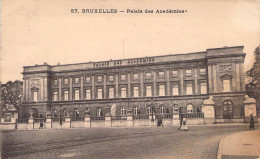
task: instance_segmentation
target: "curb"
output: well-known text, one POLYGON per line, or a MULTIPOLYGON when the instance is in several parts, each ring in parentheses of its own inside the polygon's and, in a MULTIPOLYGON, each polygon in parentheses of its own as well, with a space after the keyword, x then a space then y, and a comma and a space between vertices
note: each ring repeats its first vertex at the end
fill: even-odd
POLYGON ((223 137, 219 143, 218 151, 217 158, 217 159, 221 159, 222 157, 222 156, 223 142, 226 137, 224 137, 224 139, 223 137))

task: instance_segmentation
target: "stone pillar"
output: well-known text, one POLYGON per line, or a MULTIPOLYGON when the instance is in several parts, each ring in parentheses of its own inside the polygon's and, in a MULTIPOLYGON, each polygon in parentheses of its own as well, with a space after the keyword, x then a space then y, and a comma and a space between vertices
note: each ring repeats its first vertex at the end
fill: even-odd
POLYGON ((35 110, 29 110, 30 114, 30 116, 28 122, 28 129, 31 129, 29 130, 34 129, 34 120, 32 115, 34 111, 35 110))
POLYGON ((209 96, 209 99, 205 99, 203 102, 202 107, 202 109, 201 109, 204 114, 204 124, 211 124, 216 123, 215 116, 215 108, 214 110, 215 102, 213 101, 213 97, 211 96, 209 96))
POLYGON ((166 70, 166 95, 169 96, 170 94, 170 74, 169 70, 166 70))
POLYGON ((126 127, 133 127, 134 125, 133 117, 132 112, 132 111, 133 110, 129 109, 127 111, 127 118, 126 123, 126 127))
POLYGON ((65 117, 65 121, 63 121, 62 126, 62 128, 71 128, 71 121, 70 116, 65 116, 64 119, 65 117))
POLYGON ((45 122, 46 126, 45 124, 46 129, 52 129, 52 121, 51 117, 46 117, 46 124, 45 122))
POLYGON ((90 115, 85 115, 84 126, 86 128, 90 128, 91 126, 91 124, 90 115))
POLYGON ((112 127, 112 123, 111 116, 110 114, 106 114, 105 117, 105 127, 112 127))

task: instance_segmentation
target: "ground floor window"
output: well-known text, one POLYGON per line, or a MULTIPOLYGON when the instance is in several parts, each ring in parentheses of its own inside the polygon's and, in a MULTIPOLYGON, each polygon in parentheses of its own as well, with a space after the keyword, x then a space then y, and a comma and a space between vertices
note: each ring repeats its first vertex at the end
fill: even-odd
POLYGON ((193 106, 190 104, 188 104, 187 107, 187 113, 193 113, 193 106))
POLYGON ((121 107, 121 116, 125 116, 126 114, 126 108, 125 107, 121 107))

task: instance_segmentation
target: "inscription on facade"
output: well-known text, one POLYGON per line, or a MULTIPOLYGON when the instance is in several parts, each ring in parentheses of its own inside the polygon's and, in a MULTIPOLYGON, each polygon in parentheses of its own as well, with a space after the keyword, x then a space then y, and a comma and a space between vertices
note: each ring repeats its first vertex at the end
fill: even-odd
POLYGON ((234 71, 232 69, 232 65, 231 64, 228 64, 224 65, 220 65, 219 69, 221 73, 222 72, 229 72, 234 71))
POLYGON ((35 86, 33 85, 39 85, 40 84, 39 79, 31 79, 31 85, 35 86))

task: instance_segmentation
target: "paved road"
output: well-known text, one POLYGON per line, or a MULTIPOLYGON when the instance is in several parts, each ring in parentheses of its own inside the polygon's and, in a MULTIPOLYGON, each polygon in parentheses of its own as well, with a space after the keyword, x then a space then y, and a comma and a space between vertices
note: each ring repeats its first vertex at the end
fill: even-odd
MULTIPOLYGON (((177 159, 180 158, 184 159, 201 158, 215 159, 217 156, 218 146, 219 142, 223 137, 233 133, 248 130, 248 125, 220 125, 216 126, 195 126, 189 127, 189 132, 177 131, 177 127, 150 127, 128 128, 102 128, 80 129, 52 130, 20 131, 22 130, 4 131, 1 132, 2 154, 2 158, 83 158, 136 158, 165 158, 163 159, 173 158, 177 159)), ((255 128, 260 129, 259 125, 255 128)))

